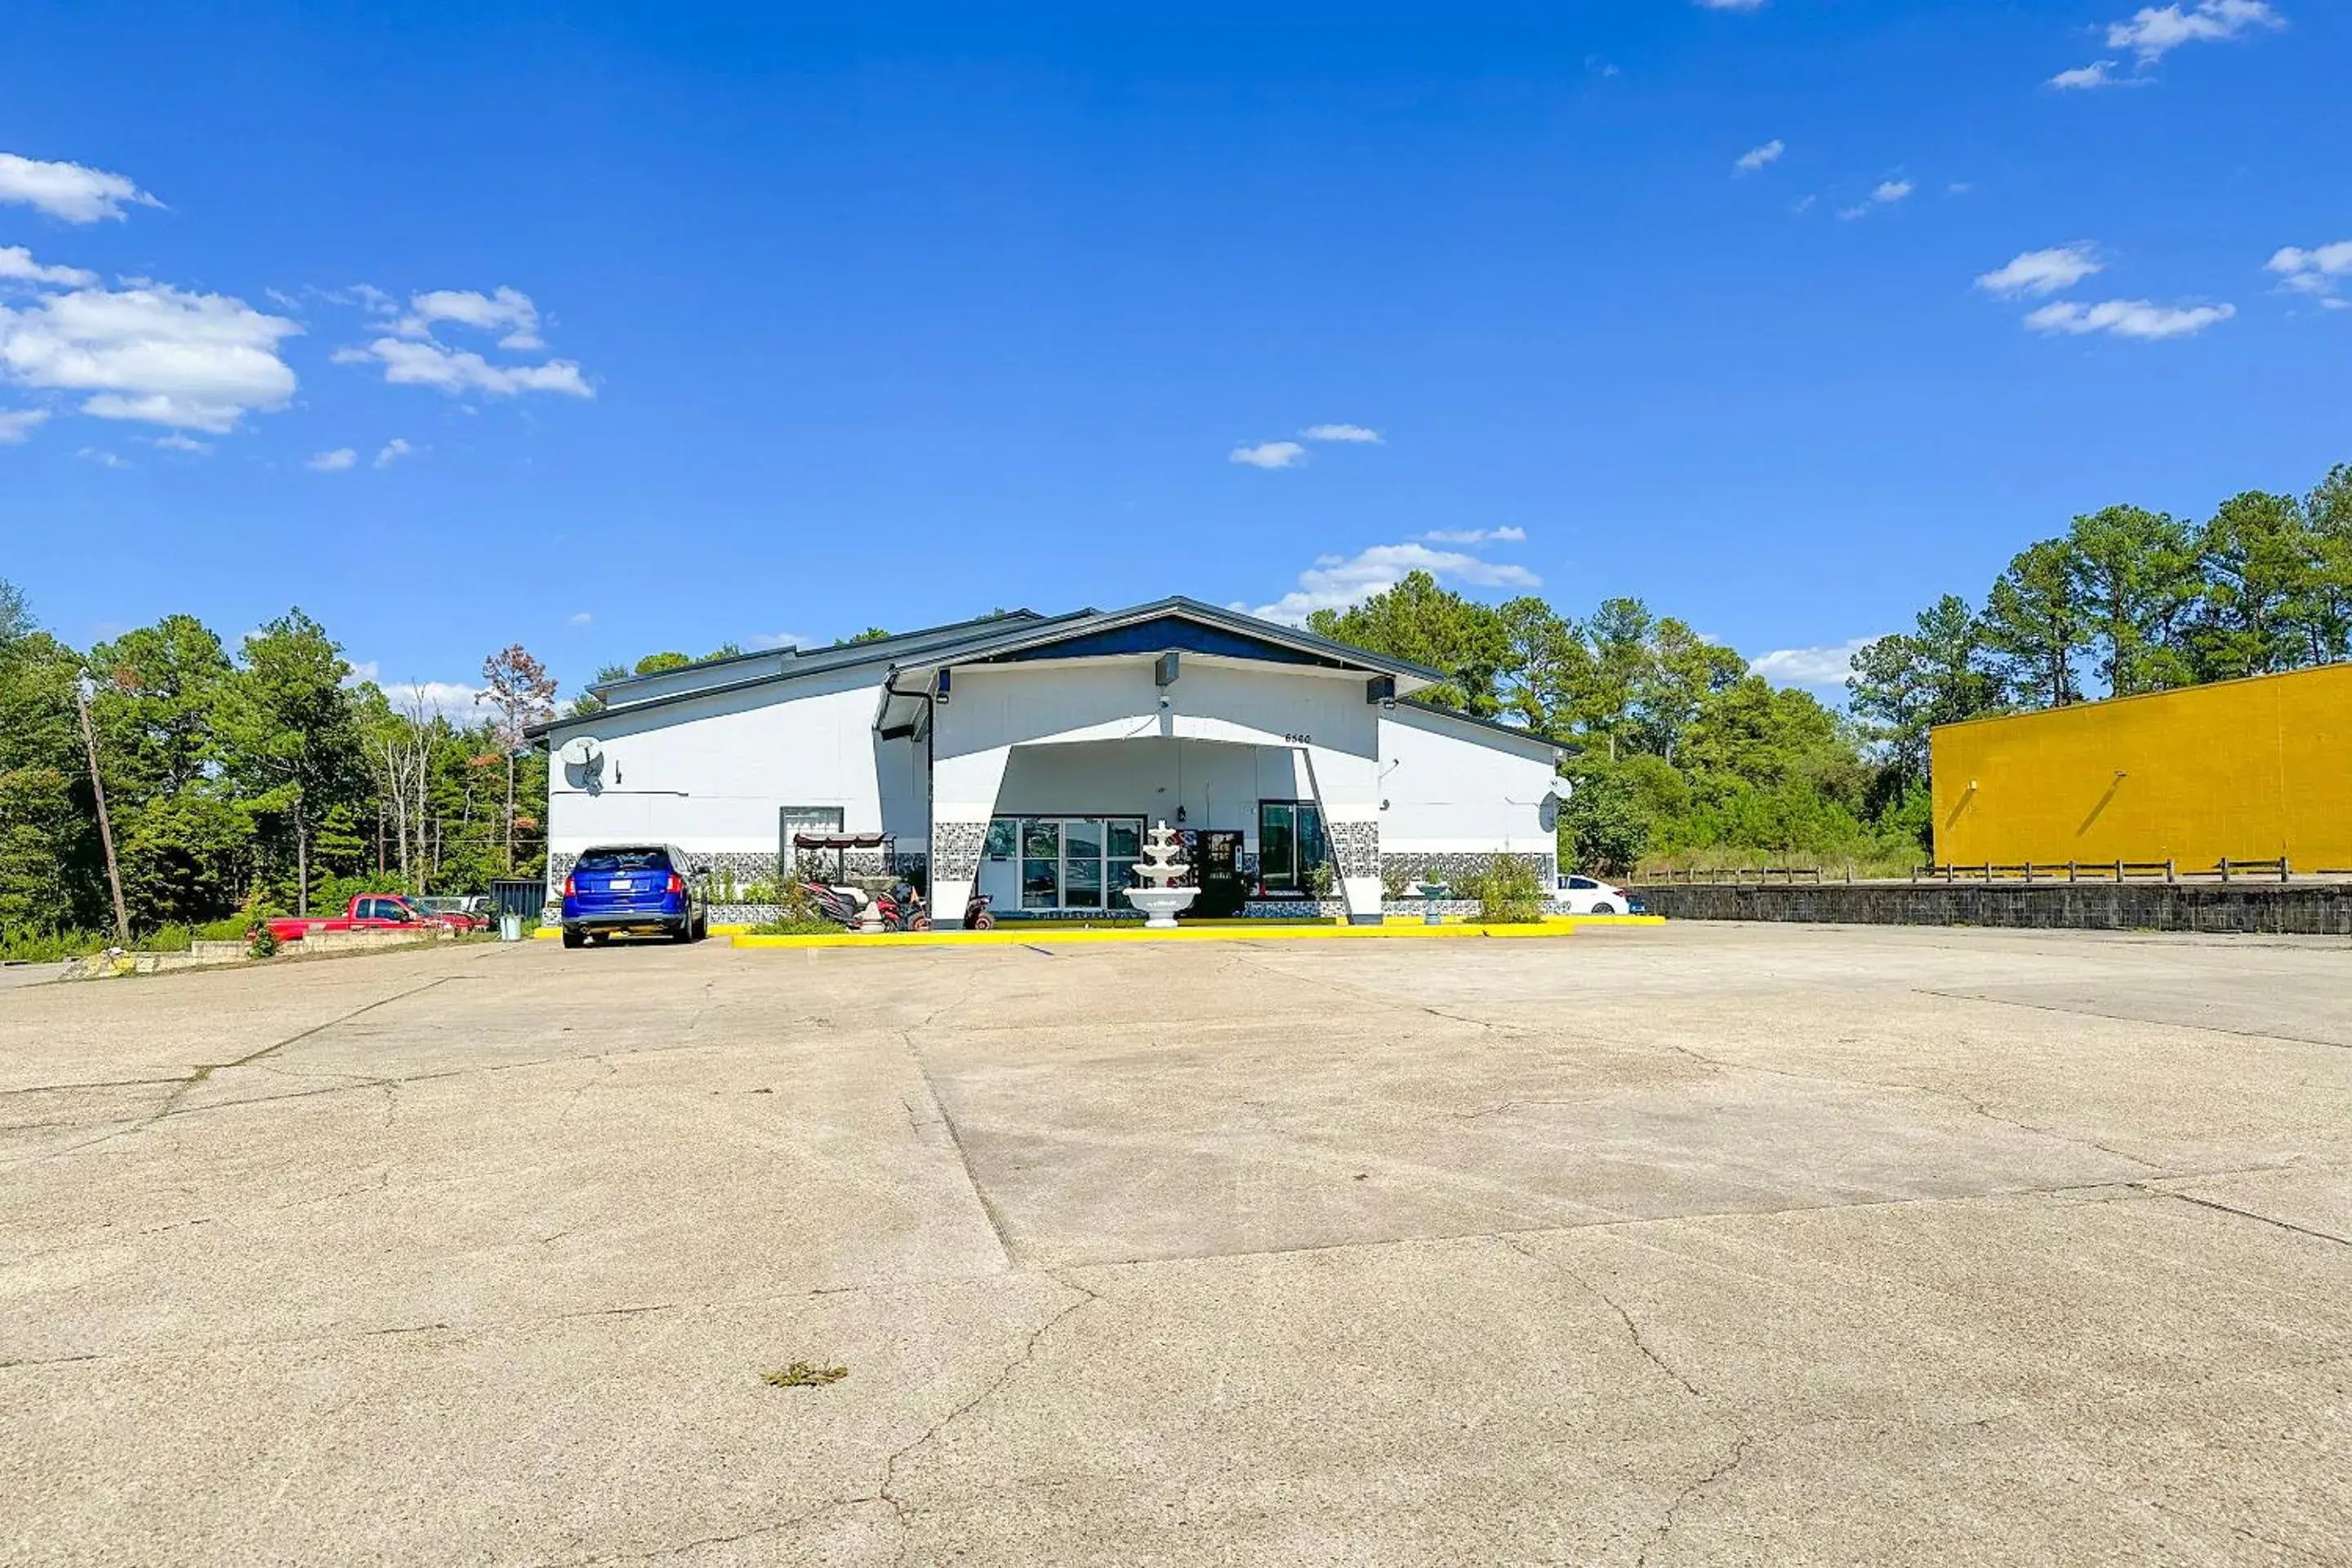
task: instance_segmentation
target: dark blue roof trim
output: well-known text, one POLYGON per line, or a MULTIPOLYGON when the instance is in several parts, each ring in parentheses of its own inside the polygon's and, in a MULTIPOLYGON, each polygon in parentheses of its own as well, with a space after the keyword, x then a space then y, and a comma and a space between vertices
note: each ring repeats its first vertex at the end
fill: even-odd
MULTIPOLYGON (((1310 660, 1331 668, 1394 673, 1433 684, 1446 679, 1442 672, 1340 644, 1296 628, 1178 595, 1108 614, 1090 612, 1016 629, 999 637, 908 658, 905 668, 1003 658, 1034 647, 1066 645, 1074 638, 1096 636, 1136 624, 1162 619, 1185 621, 1209 627, 1219 627, 1262 644, 1314 656, 1310 660)), ((1261 649, 1243 656, 1265 659, 1268 655, 1261 649)), ((1159 651, 1169 645, 1161 642, 1139 651, 1159 651)))
POLYGON ((1151 654, 1174 649, 1207 655, 1331 668, 1349 668, 1346 662, 1171 614, 1096 631, 1080 631, 1062 639, 988 658, 988 662, 1059 659, 1118 655, 1151 654))

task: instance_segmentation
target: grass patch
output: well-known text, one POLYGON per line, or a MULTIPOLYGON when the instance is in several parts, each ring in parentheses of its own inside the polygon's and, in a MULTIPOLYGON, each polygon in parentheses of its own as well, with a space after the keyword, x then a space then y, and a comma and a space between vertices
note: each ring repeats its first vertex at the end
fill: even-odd
POLYGON ((770 1371, 761 1374, 761 1381, 771 1386, 782 1388, 826 1386, 843 1380, 849 1374, 846 1366, 820 1366, 805 1362, 794 1362, 783 1369, 770 1371))
POLYGON ((749 928, 748 934, 765 936, 816 935, 840 934, 844 928, 835 922, 820 919, 780 919, 752 925, 749 928))
MULTIPOLYGON (((96 954, 115 944, 111 932, 99 931, 66 931, 18 928, 0 931, 0 962, 51 962, 96 954)), ((142 952, 180 952, 189 951, 192 937, 202 933, 189 925, 173 924, 134 934, 129 950, 142 952)))

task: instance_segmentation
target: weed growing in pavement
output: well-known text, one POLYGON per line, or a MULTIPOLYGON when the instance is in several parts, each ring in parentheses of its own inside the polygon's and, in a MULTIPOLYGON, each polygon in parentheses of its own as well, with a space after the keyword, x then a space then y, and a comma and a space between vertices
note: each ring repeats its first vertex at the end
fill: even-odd
POLYGON ((822 1387, 839 1382, 849 1374, 846 1366, 823 1367, 805 1362, 794 1362, 783 1369, 763 1373, 762 1382, 774 1387, 822 1387))

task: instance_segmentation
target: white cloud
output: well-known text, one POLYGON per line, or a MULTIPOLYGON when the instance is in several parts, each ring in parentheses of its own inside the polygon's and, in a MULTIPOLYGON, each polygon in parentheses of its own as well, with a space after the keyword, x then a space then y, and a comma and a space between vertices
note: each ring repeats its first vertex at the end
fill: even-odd
POLYGON ((1864 202, 1840 211, 1838 215, 1842 219, 1852 220, 1864 216, 1877 206, 1900 203, 1915 192, 1916 184, 1907 178, 1894 178, 1880 183, 1864 202))
POLYGON ((99 281, 97 275, 84 269, 61 266, 44 266, 37 262, 27 248, 23 247, 0 247, 0 282, 16 282, 66 286, 89 286, 99 281))
POLYGON ((1276 469, 1292 467, 1304 461, 1307 454, 1305 447, 1296 441, 1271 441, 1235 447, 1228 457, 1231 462, 1265 469, 1276 469))
POLYGON ((434 290, 411 296, 411 312, 397 323, 394 330, 406 337, 428 337, 433 322, 447 321, 485 331, 506 330, 498 346, 517 351, 539 350, 546 346, 539 334, 540 316, 530 297, 503 284, 490 296, 471 290, 434 290))
POLYGON ((87 289, 45 297, 19 310, 0 307, 0 373, 25 385, 93 393, 81 405, 83 412, 103 418, 140 420, 173 427, 226 433, 248 411, 281 406, 296 389, 295 374, 277 353, 279 340, 302 330, 291 321, 261 313, 234 297, 184 292, 169 285, 141 281, 122 290, 87 289))
POLYGON ((2164 307, 2147 300, 2110 300, 2089 306, 2071 301, 2055 302, 2031 312, 2025 319, 2027 326, 2041 331, 2079 336, 2103 332, 2122 337, 2153 342, 2193 334, 2235 315, 2234 307, 2229 304, 2194 307, 2164 307))
POLYGON ((32 408, 26 409, 0 411, 0 445, 20 444, 27 440, 32 430, 48 419, 49 410, 32 408))
POLYGON ((1434 542, 1472 545, 1492 542, 1522 542, 1527 539, 1526 530, 1517 526, 1505 526, 1492 529, 1432 531, 1420 536, 1423 540, 1434 542))
POLYGON ((1737 174, 1747 174, 1759 171, 1778 161, 1785 152, 1785 142, 1776 138, 1744 153, 1734 162, 1737 174))
POLYGON ((210 453, 213 444, 195 440, 181 433, 174 432, 153 439, 152 444, 159 448, 197 454, 210 453))
POLYGON ((331 357, 338 363, 382 363, 387 384, 427 385, 455 395, 472 388, 498 397, 536 391, 588 398, 595 395, 575 362, 557 360, 538 365, 497 365, 472 352, 449 349, 435 342, 383 337, 364 348, 338 350, 331 357))
POLYGON ((0 153, 0 204, 26 204, 63 221, 85 225, 105 218, 123 218, 125 203, 159 207, 162 204, 125 176, 70 163, 36 161, 13 153, 0 153))
MULTIPOLYGON (((460 682, 444 681, 380 681, 376 682, 397 712, 420 706, 427 717, 437 715, 458 726, 478 722, 482 717, 481 699, 485 689, 460 682)), ((354 667, 367 672, 362 679, 376 679, 374 663, 354 667)))
POLYGON ((2288 247, 2278 250, 2267 264, 2267 269, 2284 279, 2281 287, 2287 291, 2315 297, 2327 309, 2347 309, 2347 301, 2338 294, 2340 280, 2352 274, 2352 239, 2309 248, 2288 247))
POLYGON ((1998 269, 1979 276, 1976 280, 1977 286, 2001 297, 2046 296, 2063 290, 2104 269, 2104 263, 2097 259, 2095 246, 2089 242, 2074 242, 2063 246, 2022 253, 1998 269))
POLYGON ((357 453, 353 448, 343 447, 318 453, 308 461, 306 467, 315 471, 325 472, 343 471, 353 468, 357 460, 357 453))
POLYGON ((809 647, 813 639, 804 634, 786 631, 754 635, 746 639, 748 647, 761 650, 772 650, 809 647))
POLYGON ((1761 9, 1768 0, 1695 0, 1696 4, 1704 8, 1728 11, 1745 12, 1761 9))
POLYGON ((593 624, 593 615, 585 610, 574 614, 568 618, 568 625, 576 627, 584 627, 593 624))
POLYGON ((2102 58, 2085 66, 2059 72, 2049 79, 2045 85, 2057 90, 2094 90, 2110 87, 2144 85, 2141 79, 2116 78, 2112 73, 2116 61, 2102 58))
POLYGON ((1843 688, 1855 657, 1877 637, 1856 637, 1843 644, 1770 651, 1751 662, 1750 672, 1780 684, 1821 688, 1843 688))
POLYGON ((2234 39, 2257 27, 2274 30, 2285 27, 2284 18, 2265 0, 2197 0, 2188 8, 2178 3, 2141 8, 2131 19, 2109 25, 2106 44, 2112 49, 2133 51, 2143 64, 2153 63, 2176 47, 2193 42, 2216 42, 2234 39))
POLYGON ((1300 432, 1301 437, 1308 441, 1348 444, 1382 444, 1382 437, 1377 430, 1353 424, 1335 423, 1310 426, 1300 432))
POLYGON ((102 467, 112 469, 124 469, 131 466, 127 461, 112 452, 91 447, 84 447, 77 451, 76 458, 94 462, 102 467))
POLYGON ((1269 619, 1299 625, 1316 609, 1343 609, 1400 583, 1410 571, 1426 571, 1441 581, 1481 587, 1538 588, 1542 580, 1522 565, 1490 562, 1464 552, 1435 550, 1417 542, 1371 546, 1351 557, 1326 554, 1297 577, 1298 587, 1273 603, 1258 605, 1247 612, 1269 619))
POLYGON ((413 453, 415 449, 405 438, 394 437, 380 450, 373 460, 373 467, 381 469, 387 468, 399 458, 413 453))

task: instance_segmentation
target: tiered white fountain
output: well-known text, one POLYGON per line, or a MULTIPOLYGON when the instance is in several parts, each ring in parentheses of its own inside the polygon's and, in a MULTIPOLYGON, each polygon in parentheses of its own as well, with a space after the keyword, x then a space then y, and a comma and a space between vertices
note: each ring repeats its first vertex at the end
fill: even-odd
POLYGON ((1190 868, 1184 861, 1173 858, 1181 846, 1163 820, 1147 837, 1142 850, 1143 859, 1135 866, 1135 876, 1151 882, 1151 887, 1133 886, 1125 890, 1130 904, 1146 914, 1146 929, 1175 929, 1177 915, 1188 908, 1198 897, 1198 888, 1177 888, 1167 885, 1190 868))

